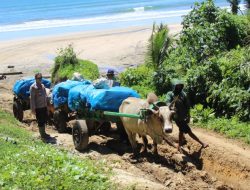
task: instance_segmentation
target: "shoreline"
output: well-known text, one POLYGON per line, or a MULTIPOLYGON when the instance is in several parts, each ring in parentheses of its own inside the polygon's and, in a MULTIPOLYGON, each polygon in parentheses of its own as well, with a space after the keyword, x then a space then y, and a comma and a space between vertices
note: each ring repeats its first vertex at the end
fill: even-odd
MULTIPOLYGON (((34 37, 26 39, 3 41, 0 44, 0 72, 8 72, 19 71, 23 72, 23 76, 28 76, 32 75, 36 72, 39 71, 47 75, 52 67, 54 62, 54 58, 57 54, 59 48, 64 48, 71 44, 72 44, 78 58, 91 61, 98 65, 100 72, 104 71, 107 68, 113 68, 119 72, 126 68, 144 63, 144 58, 148 41, 152 31, 152 26, 146 26, 128 27, 104 30, 86 31, 60 35, 54 35, 39 37, 34 37), (15 67, 10 70, 6 67, 10 65, 15 67)), ((171 35, 175 34, 181 31, 182 26, 179 24, 168 25, 171 35)))

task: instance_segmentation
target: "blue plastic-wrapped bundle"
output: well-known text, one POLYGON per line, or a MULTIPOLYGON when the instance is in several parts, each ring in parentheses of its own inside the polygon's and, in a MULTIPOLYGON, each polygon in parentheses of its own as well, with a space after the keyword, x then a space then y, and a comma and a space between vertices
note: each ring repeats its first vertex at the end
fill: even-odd
MULTIPOLYGON (((16 82, 13 87, 13 90, 14 94, 15 94, 20 97, 25 99, 29 98, 30 94, 30 86, 35 82, 35 78, 33 77, 28 77, 30 78, 26 78, 16 81, 16 82)), ((51 84, 50 80, 43 78, 42 77, 42 82, 46 88, 50 88, 51 84)))
POLYGON ((79 85, 74 87, 69 90, 68 101, 68 106, 70 110, 75 111, 80 110, 82 106, 86 104, 86 99, 84 96, 82 100, 81 98, 81 92, 86 90, 85 89, 89 86, 91 85, 88 84, 86 85, 79 85))
POLYGON ((139 98, 139 96, 136 91, 126 87, 114 87, 107 89, 95 89, 93 85, 90 85, 87 87, 82 91, 81 90, 80 96, 81 100, 86 100, 86 103, 90 105, 91 109, 107 111, 111 111, 118 112, 121 104, 123 100, 129 97, 135 97, 139 98))
POLYGON ((60 84, 55 85, 52 92, 53 102, 54 107, 56 108, 62 105, 67 104, 69 91, 72 88, 79 85, 90 84, 91 82, 86 80, 84 81, 79 81, 67 80, 67 81, 59 83, 60 84))

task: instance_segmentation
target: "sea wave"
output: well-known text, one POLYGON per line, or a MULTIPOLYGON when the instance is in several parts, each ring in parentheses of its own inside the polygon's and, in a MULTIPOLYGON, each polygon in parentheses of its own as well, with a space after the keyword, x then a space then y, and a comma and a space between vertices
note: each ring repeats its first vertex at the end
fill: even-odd
POLYGON ((4 32, 21 31, 39 29, 53 28, 62 27, 78 26, 91 25, 108 23, 112 23, 128 21, 135 21, 155 19, 174 17, 179 17, 188 13, 191 10, 180 10, 178 11, 163 11, 159 12, 159 11, 155 12, 151 11, 147 12, 143 12, 139 11, 128 13, 119 14, 107 16, 103 16, 87 18, 77 19, 59 19, 47 20, 33 21, 10 25, 0 25, 0 32, 4 32))
MULTIPOLYGON (((154 9, 150 6, 145 7, 135 7, 133 12, 120 13, 112 15, 104 16, 99 16, 87 18, 71 19, 54 19, 36 20, 15 24, 4 25, 0 25, 0 33, 7 32, 24 31, 29 30, 33 30, 53 28, 80 26, 101 24, 116 23, 130 21, 152 20, 157 19, 172 18, 176 17, 177 18, 187 14, 191 9, 180 10, 166 11, 157 11, 151 10, 146 12, 145 9, 154 9)), ((245 4, 240 4, 240 8, 243 12, 246 9, 245 4)), ((220 7, 230 10, 230 6, 226 6, 224 7, 220 7)))
POLYGON ((130 9, 130 11, 135 12, 141 12, 154 9, 153 6, 147 6, 143 7, 137 7, 130 9))

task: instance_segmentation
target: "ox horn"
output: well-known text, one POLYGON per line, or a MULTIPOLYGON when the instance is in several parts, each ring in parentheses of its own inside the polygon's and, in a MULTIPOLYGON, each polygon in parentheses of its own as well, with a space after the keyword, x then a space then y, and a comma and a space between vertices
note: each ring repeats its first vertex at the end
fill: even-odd
POLYGON ((147 110, 149 114, 158 114, 159 112, 159 110, 156 110, 149 108, 147 110))

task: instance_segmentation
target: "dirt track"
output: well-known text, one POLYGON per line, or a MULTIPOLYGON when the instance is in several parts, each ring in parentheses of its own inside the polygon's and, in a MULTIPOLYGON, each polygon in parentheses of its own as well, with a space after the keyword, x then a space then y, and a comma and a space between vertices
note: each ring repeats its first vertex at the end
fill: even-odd
MULTIPOLYGON (((237 141, 227 139, 220 135, 207 131, 199 129, 193 129, 195 134, 210 145, 208 149, 200 149, 200 145, 188 138, 188 143, 185 147, 182 153, 178 152, 175 148, 170 146, 165 142, 159 146, 159 156, 155 156, 150 152, 135 160, 130 159, 131 151, 130 146, 116 140, 116 133, 109 133, 109 135, 95 135, 90 137, 89 147, 87 151, 81 153, 76 151, 73 146, 72 138, 70 134, 59 134, 50 126, 48 129, 51 136, 56 138, 56 145, 67 149, 75 154, 97 160, 103 159, 112 167, 115 174, 113 180, 119 184, 120 190, 127 186, 137 189, 250 189, 250 147, 237 141)), ((11 112, 12 108, 12 94, 11 89, 13 81, 0 81, 0 104, 3 109, 11 112)), ((33 116, 26 110, 24 118, 24 126, 29 130, 33 131, 35 136, 37 136, 37 128, 33 116)), ((173 142, 177 142, 177 130, 175 126, 173 134, 169 135, 169 140, 173 142)))

